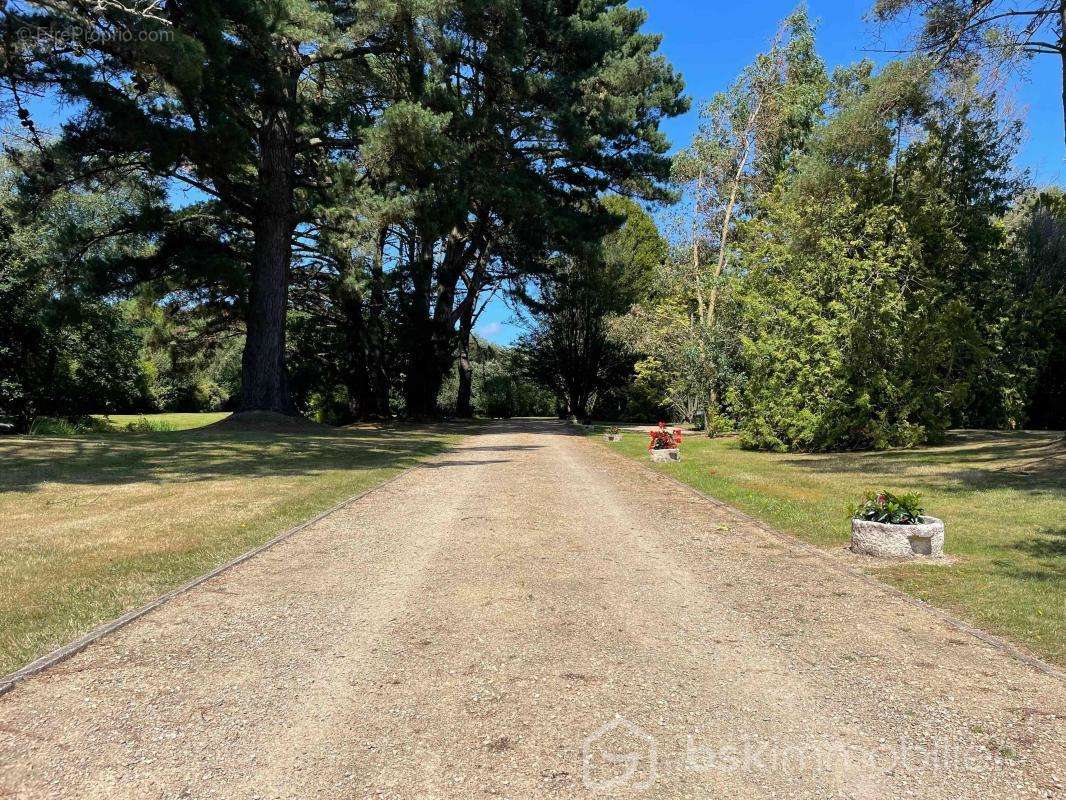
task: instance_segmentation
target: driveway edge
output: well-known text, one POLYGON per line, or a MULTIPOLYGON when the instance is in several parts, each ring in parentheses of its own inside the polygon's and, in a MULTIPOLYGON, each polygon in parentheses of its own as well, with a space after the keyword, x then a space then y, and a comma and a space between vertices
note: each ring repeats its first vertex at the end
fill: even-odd
POLYGON ((959 632, 967 634, 1008 656, 1062 682, 1066 682, 1066 673, 1035 655, 1004 639, 989 633, 966 622, 939 608, 909 594, 859 569, 843 563, 830 552, 804 541, 796 536, 779 530, 731 505, 724 502, 673 476, 640 461, 618 453, 595 442, 589 442, 614 457, 633 464, 690 492, 737 519, 751 525, 777 541, 795 550, 813 555, 832 570, 858 579, 867 585, 924 611, 959 632))
POLYGON ((99 640, 195 588, 287 540, 327 517, 404 477, 423 464, 417 463, 401 471, 382 482, 344 500, 313 517, 275 536, 262 544, 152 600, 147 603, 93 629, 83 636, 35 660, 18 670, 0 678, 0 696, 6 694, 22 681, 46 670, 77 654, 99 640))

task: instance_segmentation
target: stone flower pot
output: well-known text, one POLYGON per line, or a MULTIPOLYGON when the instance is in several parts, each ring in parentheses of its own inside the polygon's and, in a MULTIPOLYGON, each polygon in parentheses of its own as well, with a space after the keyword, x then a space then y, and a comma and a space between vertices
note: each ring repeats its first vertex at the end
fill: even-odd
POLYGON ((652 462, 659 462, 680 461, 680 450, 675 448, 676 449, 653 449, 649 451, 652 462))
POLYGON ((923 516, 920 524, 889 524, 857 519, 853 519, 850 550, 857 553, 885 558, 943 557, 945 532, 944 523, 935 517, 923 516))
POLYGON ((609 442, 619 442, 623 439, 621 434, 616 434, 606 433, 605 436, 605 440, 609 442))

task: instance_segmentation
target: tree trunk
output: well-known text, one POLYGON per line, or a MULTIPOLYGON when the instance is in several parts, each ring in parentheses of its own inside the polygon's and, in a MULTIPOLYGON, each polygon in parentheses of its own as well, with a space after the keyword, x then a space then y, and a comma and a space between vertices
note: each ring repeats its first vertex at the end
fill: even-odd
POLYGON ((580 422, 584 422, 588 417, 588 403, 586 398, 580 396, 571 398, 570 403, 570 414, 580 422))
POLYGON ((410 357, 409 369, 405 384, 405 397, 408 416, 416 418, 433 418, 439 414, 438 400, 444 376, 440 368, 440 361, 436 352, 436 338, 433 334, 433 322, 428 316, 424 318, 416 320, 412 330, 414 347, 410 357))
POLYGON ((390 416, 390 407, 389 403, 390 383, 388 370, 386 362, 384 309, 385 303, 384 250, 388 233, 387 228, 382 227, 379 232, 375 256, 371 266, 370 299, 366 335, 366 350, 368 377, 368 391, 367 406, 364 413, 367 418, 386 418, 390 416))
POLYGON ((458 371, 459 382, 456 403, 456 413, 458 417, 465 418, 474 417, 472 405, 472 365, 469 354, 474 316, 474 303, 467 303, 460 318, 458 371))
POLYGON ((466 283, 467 294, 461 307, 459 318, 459 357, 458 361, 459 377, 459 385, 457 395, 456 409, 458 417, 469 418, 475 416, 472 404, 472 366, 469 353, 473 327, 478 313, 477 308, 478 300, 483 286, 486 254, 483 250, 478 256, 473 270, 466 283))
POLYGON ((404 389, 407 416, 418 418, 435 417, 439 411, 437 401, 443 376, 438 374, 437 338, 434 334, 434 321, 430 312, 433 261, 431 246, 422 241, 412 242, 410 257, 411 261, 412 287, 408 312, 408 337, 409 357, 404 389))
POLYGON ((699 224, 700 207, 699 202, 704 190, 704 176, 701 171, 698 179, 696 195, 692 221, 692 272, 697 304, 697 315, 701 324, 705 324, 706 312, 702 281, 700 274, 701 270, 699 224))
MULTIPOLYGON (((713 329, 716 322, 716 318, 718 291, 718 283, 724 270, 727 258, 729 234, 733 216, 737 203, 743 172, 748 160, 748 148, 744 149, 739 159, 731 186, 730 194, 726 205, 720 232, 719 253, 713 276, 714 280, 712 284, 706 317, 705 324, 708 329, 713 329)), ((759 102, 752 114, 749 126, 753 125, 762 102, 759 102)))
POLYGON ((345 289, 340 300, 340 306, 343 311, 345 326, 345 385, 348 395, 348 407, 351 420, 360 420, 371 416, 374 403, 368 366, 366 332, 363 310, 363 298, 360 292, 345 289))
MULTIPOLYGON (((719 293, 719 284, 727 259, 729 236, 732 220, 737 204, 744 172, 755 137, 755 132, 763 102, 761 97, 756 103, 749 117, 744 139, 745 143, 744 149, 740 152, 732 180, 729 196, 725 208, 720 233, 718 258, 715 267, 706 313, 702 321, 707 331, 713 332, 716 324, 717 304, 719 293)), ((712 388, 707 397, 708 406, 705 415, 705 426, 707 435, 711 436, 718 410, 717 392, 712 388)))
POLYGON ((241 411, 264 410, 292 415, 295 411, 289 392, 285 362, 285 324, 292 235, 294 227, 293 199, 294 139, 291 120, 287 111, 280 108, 271 113, 260 132, 259 200, 253 230, 255 238, 247 308, 247 339, 242 361, 243 377, 241 411))

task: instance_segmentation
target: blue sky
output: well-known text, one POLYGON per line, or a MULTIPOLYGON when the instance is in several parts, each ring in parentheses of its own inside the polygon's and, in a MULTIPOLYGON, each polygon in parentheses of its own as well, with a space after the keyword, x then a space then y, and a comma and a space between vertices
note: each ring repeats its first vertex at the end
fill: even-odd
MULTIPOLYGON (((661 49, 685 78, 688 93, 693 99, 693 110, 681 118, 669 120, 664 127, 675 147, 685 144, 696 128, 696 106, 729 84, 755 54, 765 47, 779 23, 796 5, 795 0, 748 0, 744 2, 701 0, 631 0, 647 10, 649 17, 646 30, 664 35, 661 49)), ((1032 62, 1028 78, 1014 86, 1014 104, 1025 121, 1025 138, 1017 166, 1029 170, 1037 184, 1066 183, 1060 89, 1060 65, 1057 58, 1042 56, 1032 62)), ((874 0, 808 0, 811 17, 818 22, 818 50, 831 68, 867 57, 877 61, 890 57, 868 51, 899 44, 887 34, 882 36, 862 18, 874 0)), ((499 300, 489 305, 479 322, 478 334, 503 345, 512 342, 522 331, 512 323, 512 312, 499 300)))

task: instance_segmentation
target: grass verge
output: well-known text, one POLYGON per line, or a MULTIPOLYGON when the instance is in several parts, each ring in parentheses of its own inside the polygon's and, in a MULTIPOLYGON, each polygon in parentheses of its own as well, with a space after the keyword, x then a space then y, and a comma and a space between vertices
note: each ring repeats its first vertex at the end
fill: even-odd
MULTIPOLYGON (((249 430, 227 422, 207 428, 165 433, 109 433, 68 437, 17 437, 0 440, 0 661, 2 676, 94 627, 230 559, 324 509, 381 482, 424 457, 443 450, 456 438, 447 432, 422 430, 334 429, 310 425, 278 433, 259 423, 249 430)), ((216 422, 218 415, 201 415, 200 424, 216 422)), ((197 421, 183 414, 185 428, 197 421)))
MULTIPOLYGON (((684 441, 682 463, 653 466, 707 493, 800 538, 826 549, 846 547, 850 534, 849 511, 865 490, 920 491, 927 513, 945 519, 951 565, 869 562, 864 565, 884 580, 995 633, 1011 638, 1058 665, 1066 665, 1066 449, 1058 433, 962 431, 952 433, 944 445, 903 451, 808 455, 760 453, 742 450, 734 439, 709 439, 692 435, 684 441)), ((608 445, 633 458, 646 459, 647 436, 627 432, 620 444, 608 445)))

